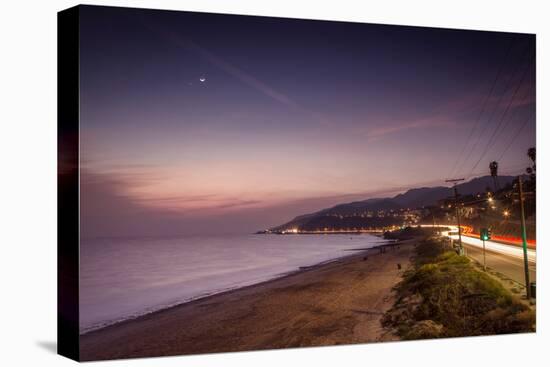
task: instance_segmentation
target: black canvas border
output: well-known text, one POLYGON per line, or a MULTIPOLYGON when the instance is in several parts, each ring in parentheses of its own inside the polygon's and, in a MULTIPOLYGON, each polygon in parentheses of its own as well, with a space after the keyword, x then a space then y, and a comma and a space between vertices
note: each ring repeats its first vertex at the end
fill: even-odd
POLYGON ((58 306, 57 317, 57 350, 59 354, 74 360, 79 360, 79 229, 79 72, 79 7, 74 7, 57 13, 57 48, 57 66, 58 100, 57 104, 58 126, 58 180, 57 187, 58 193, 57 232, 57 302, 58 306))

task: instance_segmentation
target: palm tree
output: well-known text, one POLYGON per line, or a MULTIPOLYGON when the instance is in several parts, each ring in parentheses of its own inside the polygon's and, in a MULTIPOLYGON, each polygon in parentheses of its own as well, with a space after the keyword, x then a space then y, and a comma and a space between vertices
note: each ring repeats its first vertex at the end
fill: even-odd
POLYGON ((491 175, 493 177, 495 189, 495 192, 497 192, 499 188, 498 185, 497 174, 498 176, 498 162, 494 161, 492 162, 491 162, 489 166, 491 175))
POLYGON ((535 178, 533 177, 536 171, 536 148, 534 147, 530 148, 529 148, 527 152, 528 157, 532 160, 533 164, 532 167, 528 167, 527 169, 527 173, 531 175, 532 178, 535 178))
POLYGON ((536 158, 536 149, 535 147, 531 147, 530 149, 529 147, 527 154, 529 157, 533 162, 533 164, 535 164, 536 158))
POLYGON ((532 166, 527 168, 526 171, 529 175, 529 180, 528 184, 530 187, 530 189, 534 191, 536 188, 536 147, 532 147, 528 149, 527 154, 533 163, 532 166))

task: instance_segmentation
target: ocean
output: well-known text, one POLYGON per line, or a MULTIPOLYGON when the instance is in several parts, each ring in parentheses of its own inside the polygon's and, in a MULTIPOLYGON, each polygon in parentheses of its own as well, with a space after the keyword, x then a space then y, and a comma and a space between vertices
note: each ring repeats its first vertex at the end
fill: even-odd
POLYGON ((314 265, 351 254, 350 250, 355 250, 372 247, 385 241, 378 237, 366 234, 328 235, 249 235, 176 237, 170 238, 133 238, 129 239, 109 238, 82 241, 80 252, 80 334, 124 320, 205 296, 257 283, 278 277, 306 266, 314 265))

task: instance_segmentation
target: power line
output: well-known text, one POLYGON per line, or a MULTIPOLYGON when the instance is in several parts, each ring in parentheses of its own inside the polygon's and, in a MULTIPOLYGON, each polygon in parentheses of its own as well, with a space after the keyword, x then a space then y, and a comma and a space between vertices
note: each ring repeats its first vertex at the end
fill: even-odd
POLYGON ((521 68, 523 59, 528 55, 529 43, 525 49, 525 55, 520 60, 520 61, 508 80, 506 82, 504 89, 504 91, 499 98, 498 101, 494 107, 492 112, 487 123, 478 135, 475 143, 472 149, 468 153, 466 159, 462 163, 459 168, 458 173, 462 172, 463 166, 467 163, 471 156, 474 151, 476 151, 478 145, 481 140, 483 135, 487 129, 490 125, 495 115, 498 108, 501 104, 502 101, 508 93, 507 93, 510 86, 513 80, 515 75, 521 68))
POLYGON ((497 84, 499 78, 505 65, 507 64, 507 60, 510 55, 514 44, 516 39, 512 39, 504 57, 501 64, 500 64, 495 77, 491 86, 490 90, 485 99, 482 105, 481 109, 466 141, 460 153, 457 158, 449 175, 449 177, 452 177, 458 164, 460 161, 474 133, 478 126, 482 116, 485 110, 487 103, 492 95, 497 84))
MULTIPOLYGON (((509 165, 499 166, 499 170, 498 172, 499 176, 513 175, 517 175, 518 172, 524 172, 526 167, 527 163, 523 163, 519 162, 514 164, 509 165)), ((473 173, 473 178, 469 178, 471 179, 466 178, 467 182, 469 182, 474 179, 484 176, 488 176, 490 175, 487 169, 481 169, 478 171, 473 173)))
MULTIPOLYGON (((519 163, 506 167, 506 169, 499 169, 499 174, 500 176, 507 175, 515 175, 524 171, 526 167, 524 163, 519 163)), ((487 170, 485 169, 473 173, 473 176, 483 176, 487 175, 487 170)))
POLYGON ((527 124, 535 114, 534 110, 523 123, 520 127, 512 137, 512 138, 509 142, 504 150, 500 155, 496 161, 500 161, 504 156, 510 148, 515 140, 517 139, 527 124))
POLYGON ((502 115, 499 123, 490 138, 487 147, 486 145, 487 149, 497 141, 496 137, 500 134, 497 135, 497 132, 502 132, 502 130, 499 130, 503 123, 513 102, 516 98, 516 96, 524 82, 528 72, 530 68, 530 64, 528 63, 520 81, 515 91, 508 104, 506 109, 502 115))
POLYGON ((469 177, 481 161, 492 147, 496 141, 495 137, 501 126, 517 94, 521 87, 530 68, 530 64, 531 58, 528 59, 528 60, 522 76, 504 112, 503 113, 500 121, 494 130, 489 140, 484 149, 482 154, 473 167, 471 171, 469 177))
MULTIPOLYGON (((499 141, 498 140, 504 131, 506 131, 507 126, 509 125, 510 121, 513 121, 518 114, 519 112, 519 108, 516 108, 514 113, 512 117, 508 119, 507 120, 503 127, 497 135, 495 139, 495 141, 499 141)), ((521 98, 519 99, 522 100, 523 100, 527 98, 531 90, 531 88, 525 88, 525 92, 521 98)))

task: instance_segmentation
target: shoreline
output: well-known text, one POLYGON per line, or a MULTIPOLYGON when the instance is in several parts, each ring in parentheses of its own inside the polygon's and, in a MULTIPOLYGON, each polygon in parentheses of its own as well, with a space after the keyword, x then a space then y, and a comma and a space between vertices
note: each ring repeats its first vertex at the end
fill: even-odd
POLYGON ((81 360, 88 360, 193 354, 261 349, 271 349, 301 346, 329 345, 359 343, 379 340, 382 332, 379 321, 384 310, 391 306, 391 289, 401 279, 400 275, 408 266, 413 240, 380 245, 367 249, 357 249, 350 254, 314 265, 300 268, 262 282, 223 291, 157 310, 80 334, 81 360), (363 296, 367 301, 374 296, 374 302, 364 304, 376 311, 351 310, 333 305, 331 300, 345 297, 348 306, 363 296), (369 318, 369 325, 364 325, 369 331, 358 337, 349 331, 352 319, 369 318), (289 322, 296 315, 307 321, 305 329, 289 322), (350 293, 348 285, 358 288, 365 288, 365 295, 350 293), (319 324, 331 327, 313 333, 307 329, 319 324), (260 322, 273 329, 273 335, 263 333, 260 322), (272 339, 282 331, 286 336, 279 339, 272 339), (326 307, 336 309, 329 313, 321 312, 326 307), (404 265, 403 270, 397 271, 396 262, 404 265), (349 336, 342 335, 342 330, 347 330, 349 336), (358 275, 365 280, 359 283, 358 275), (277 304, 290 310, 281 309, 277 304))
POLYGON ((209 293, 205 293, 201 295, 167 305, 156 308, 150 311, 146 311, 130 316, 112 321, 107 321, 96 327, 92 326, 78 335, 82 336, 111 327, 138 319, 146 316, 151 315, 189 304, 203 300, 212 297, 220 296, 248 288, 263 285, 263 284, 275 281, 304 272, 315 270, 316 268, 340 261, 353 256, 356 256, 360 253, 368 252, 368 250, 380 247, 380 245, 372 248, 352 249, 343 250, 346 251, 355 252, 354 254, 350 254, 332 259, 326 260, 319 263, 307 266, 300 266, 299 268, 278 274, 271 278, 247 285, 232 287, 220 290, 215 290, 209 293))
POLYGON ((345 259, 351 256, 356 256, 360 253, 366 252, 386 246, 397 244, 397 240, 384 240, 380 238, 382 241, 375 243, 375 246, 366 248, 356 248, 344 249, 343 251, 353 252, 350 254, 322 261, 312 265, 303 266, 284 272, 277 274, 272 277, 252 284, 240 285, 219 290, 215 290, 208 292, 186 299, 169 304, 152 307, 150 311, 145 310, 126 317, 122 317, 115 320, 108 320, 88 327, 79 333, 79 337, 94 332, 123 323, 135 320, 145 316, 168 310, 172 308, 181 306, 207 298, 225 294, 231 292, 250 287, 252 287, 287 277, 305 271, 313 270, 318 267, 345 259))

